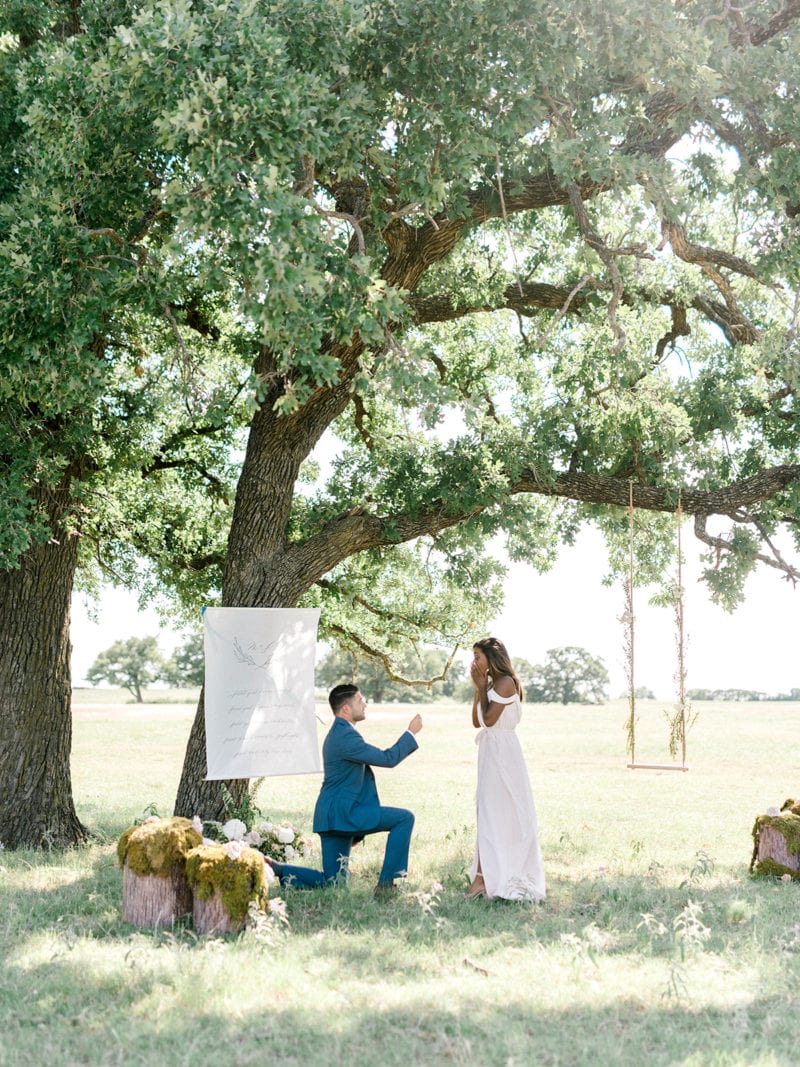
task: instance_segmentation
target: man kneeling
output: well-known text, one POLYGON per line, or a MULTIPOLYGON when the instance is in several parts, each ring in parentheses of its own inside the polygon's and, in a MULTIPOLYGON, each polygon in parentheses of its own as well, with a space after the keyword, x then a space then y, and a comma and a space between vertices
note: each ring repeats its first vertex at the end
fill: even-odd
POLYGON ((419 747, 415 735, 423 728, 420 714, 415 715, 407 729, 389 749, 382 750, 365 742, 354 725, 366 718, 366 703, 357 686, 350 684, 335 686, 328 699, 335 718, 322 748, 324 777, 314 813, 313 830, 320 835, 323 871, 270 861, 281 884, 302 887, 316 887, 346 880, 351 846, 368 834, 388 832, 382 869, 374 892, 376 896, 389 896, 396 888, 395 879, 406 876, 414 815, 407 809, 381 806, 372 767, 394 767, 419 747))

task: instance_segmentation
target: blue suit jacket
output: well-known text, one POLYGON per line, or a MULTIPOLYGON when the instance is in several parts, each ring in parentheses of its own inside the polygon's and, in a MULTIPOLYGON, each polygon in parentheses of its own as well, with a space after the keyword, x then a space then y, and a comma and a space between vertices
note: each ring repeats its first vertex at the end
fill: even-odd
POLYGON ((323 744, 323 756, 324 778, 314 812, 313 831, 319 833, 329 832, 358 834, 374 830, 380 820, 380 803, 371 766, 394 767, 419 747, 414 735, 407 731, 388 749, 382 750, 365 742, 356 728, 346 720, 336 717, 323 744))

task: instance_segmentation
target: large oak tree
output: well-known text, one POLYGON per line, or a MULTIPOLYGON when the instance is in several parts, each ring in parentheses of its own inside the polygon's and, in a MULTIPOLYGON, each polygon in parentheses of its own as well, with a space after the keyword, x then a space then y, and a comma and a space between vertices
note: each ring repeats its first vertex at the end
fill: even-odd
MULTIPOLYGON (((602 524, 614 552, 623 508, 651 514, 640 563, 656 572, 663 563, 664 521, 679 503, 709 551, 707 578, 714 594, 733 603, 758 559, 796 578, 778 538, 800 515, 797 421, 798 0, 767 1, 741 12, 721 1, 497 2, 426 0, 187 3, 128 4, 112 21, 89 3, 69 5, 73 24, 57 33, 35 4, 39 24, 15 26, 5 53, 19 103, 8 126, 16 149, 4 163, 0 241, 18 257, 2 280, 4 299, 17 284, 25 313, 3 312, 3 344, 24 362, 26 390, 37 365, 47 368, 71 418, 90 388, 107 395, 90 369, 116 358, 105 339, 133 304, 137 323, 173 324, 178 348, 197 315, 251 372, 252 412, 226 548, 212 560, 222 568, 221 604, 266 607, 322 602, 327 630, 365 651, 383 651, 397 632, 413 636, 432 625, 421 593, 442 590, 441 632, 457 638, 469 605, 492 584, 484 547, 502 531, 512 554, 543 566, 582 520, 602 524), (313 491, 301 485, 308 459, 326 433, 339 443, 330 474, 313 491)), ((80 446, 41 455, 48 477, 27 481, 10 582, 16 594, 33 560, 66 552, 72 538, 54 535, 79 498, 92 514, 85 467, 96 446, 89 426, 80 446)), ((176 808, 182 814, 218 814, 218 784, 206 782, 202 701, 189 742, 176 808)), ((154 549, 165 577, 199 566, 182 545, 154 549)), ((132 346, 148 349, 145 327, 126 321, 132 346)), ((63 716, 48 729, 63 738, 63 716)))

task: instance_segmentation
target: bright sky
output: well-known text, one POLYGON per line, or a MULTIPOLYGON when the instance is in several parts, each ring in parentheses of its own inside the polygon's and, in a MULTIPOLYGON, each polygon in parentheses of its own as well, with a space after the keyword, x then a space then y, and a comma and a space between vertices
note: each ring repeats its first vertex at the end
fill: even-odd
MULTIPOLYGON (((738 688, 762 691, 772 695, 800 687, 800 657, 798 653, 800 594, 776 572, 763 567, 749 579, 745 604, 733 616, 710 604, 704 585, 698 582, 700 546, 688 534, 684 539, 685 622, 688 635, 687 688, 738 688)), ((507 583, 506 604, 490 626, 490 632, 505 642, 511 654, 536 664, 544 661, 548 649, 569 645, 580 646, 604 661, 611 678, 611 697, 618 697, 627 689, 623 663, 622 590, 600 585, 606 569, 603 545, 598 534, 585 532, 573 547, 564 549, 558 563, 549 574, 541 576, 525 565, 512 565, 507 583)), ((157 635, 163 653, 170 653, 181 636, 162 626, 155 610, 140 612, 133 594, 108 588, 101 599, 96 622, 89 618, 81 598, 74 597, 72 615, 73 685, 85 684, 85 673, 99 653, 117 640, 134 636, 157 635)), ((635 592, 636 685, 649 687, 659 700, 671 700, 675 693, 676 652, 672 610, 648 606, 649 590, 642 589, 635 592)))
MULTIPOLYGON (((683 538, 684 568, 687 688, 742 688, 776 694, 800 687, 800 660, 798 642, 800 615, 800 589, 783 580, 779 572, 762 566, 747 582, 745 604, 732 615, 711 604, 704 584, 699 581, 701 545, 688 534, 683 538)), ((556 566, 545 576, 536 575, 529 567, 513 566, 507 583, 505 607, 495 620, 493 633, 505 642, 511 655, 542 663, 548 649, 568 645, 581 646, 604 661, 611 677, 611 695, 617 697, 627 690, 621 618, 624 609, 623 588, 600 585, 606 571, 604 547, 598 534, 587 532, 579 537, 574 547, 564 550, 556 566)), ((647 686, 660 701, 674 698, 676 691, 675 675, 677 660, 674 615, 670 608, 651 607, 647 601, 654 590, 642 588, 634 592, 636 686, 647 686)))

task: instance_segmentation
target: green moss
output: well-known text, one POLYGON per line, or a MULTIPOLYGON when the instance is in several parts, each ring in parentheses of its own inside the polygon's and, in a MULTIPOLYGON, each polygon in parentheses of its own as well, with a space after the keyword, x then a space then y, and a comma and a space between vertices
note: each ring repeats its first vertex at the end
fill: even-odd
POLYGON ((773 829, 782 835, 786 843, 786 850, 789 855, 795 856, 800 854, 800 811, 795 811, 795 807, 800 807, 795 801, 789 800, 784 803, 780 815, 763 815, 756 818, 752 832, 754 847, 749 870, 758 875, 780 875, 789 874, 796 879, 800 879, 800 873, 771 859, 758 860, 759 839, 761 831, 765 828, 773 829))
POLYGON ((753 874, 759 876, 770 876, 781 877, 788 874, 795 880, 800 880, 800 871, 796 871, 777 862, 778 861, 766 858, 762 860, 757 861, 752 869, 753 874))
POLYGON ((179 816, 148 821, 129 828, 121 835, 117 847, 117 855, 120 866, 128 865, 129 870, 139 876, 154 875, 167 878, 171 875, 176 865, 183 864, 187 853, 202 842, 202 835, 194 829, 190 820, 179 816))
POLYGON ((190 887, 202 899, 209 899, 218 890, 226 912, 232 921, 239 922, 246 916, 250 902, 254 900, 260 908, 266 908, 268 889, 264 872, 264 858, 255 848, 243 847, 239 859, 233 859, 228 854, 225 845, 200 845, 189 852, 186 861, 186 873, 190 887))

